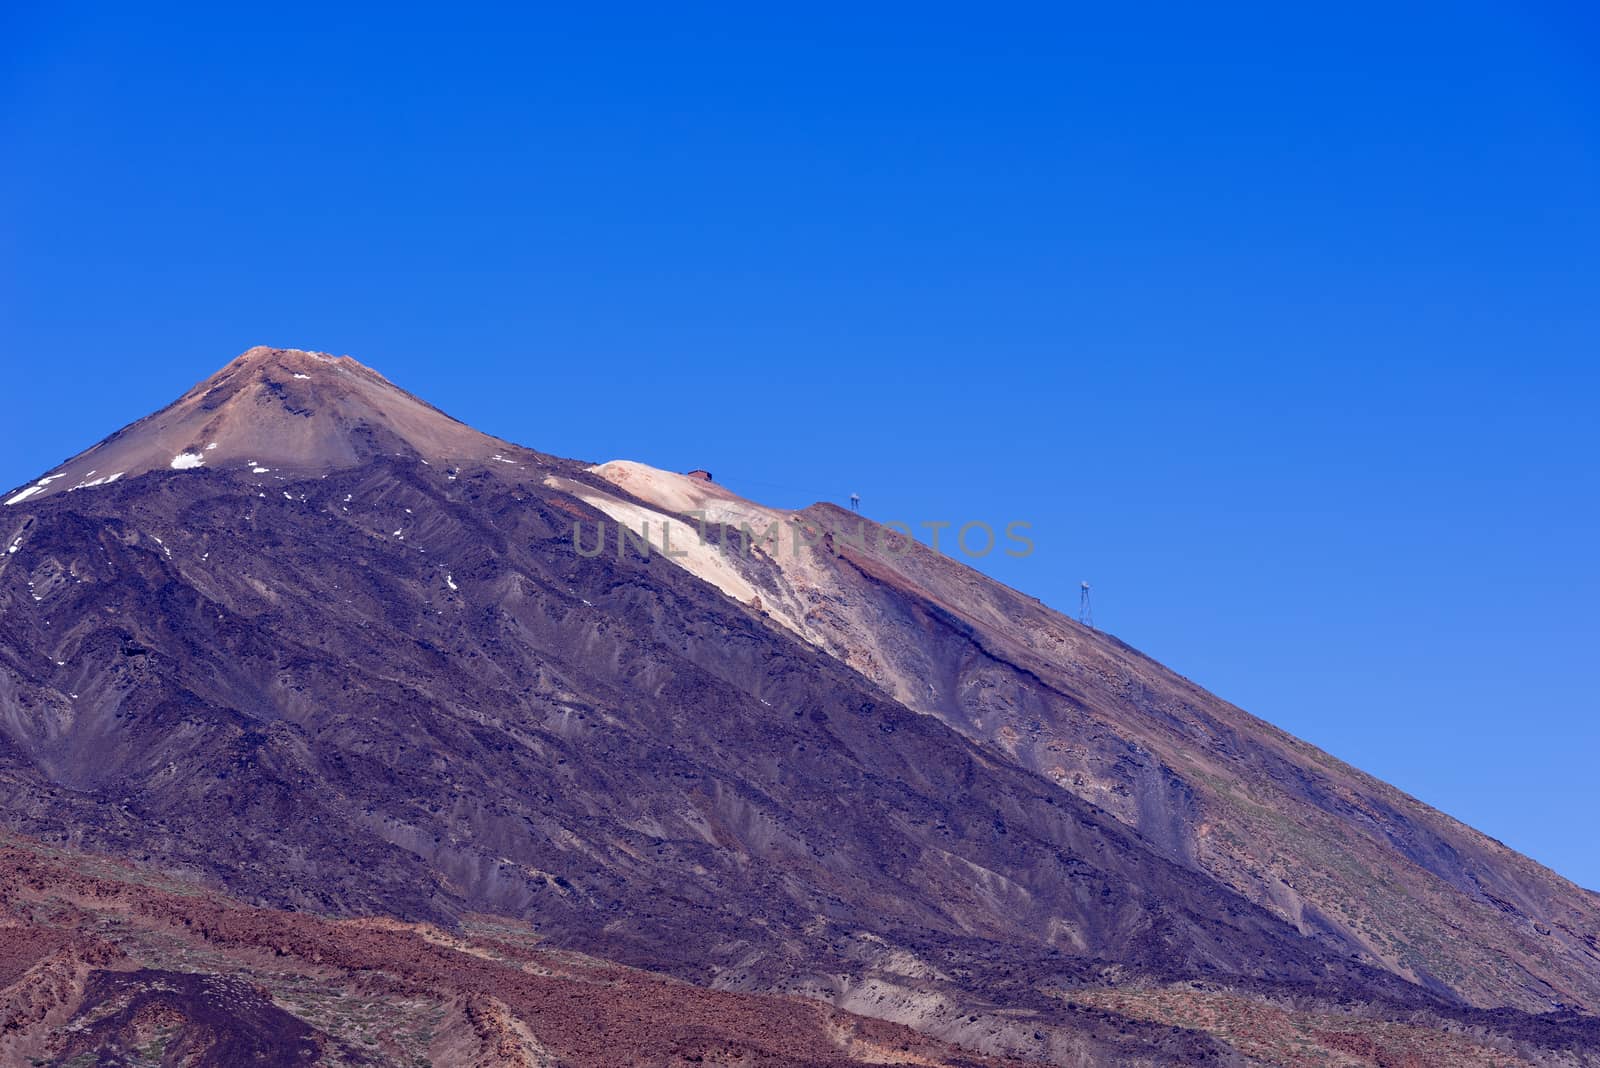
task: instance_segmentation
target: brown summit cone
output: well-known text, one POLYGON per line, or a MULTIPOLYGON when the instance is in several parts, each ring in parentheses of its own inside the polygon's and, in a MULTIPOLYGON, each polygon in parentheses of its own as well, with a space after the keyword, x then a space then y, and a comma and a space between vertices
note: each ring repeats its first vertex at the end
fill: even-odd
POLYGON ((251 348, 169 406, 126 427, 6 499, 6 504, 133 477, 153 471, 186 470, 248 464, 306 472, 323 472, 356 466, 379 455, 410 455, 433 462, 484 462, 515 447, 475 430, 398 387, 377 372, 346 356, 260 346, 251 348))

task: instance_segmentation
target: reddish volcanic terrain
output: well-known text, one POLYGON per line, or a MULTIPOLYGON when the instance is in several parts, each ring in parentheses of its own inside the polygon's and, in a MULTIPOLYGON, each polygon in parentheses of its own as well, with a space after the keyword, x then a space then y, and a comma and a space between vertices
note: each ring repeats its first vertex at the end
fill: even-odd
POLYGON ((0 1063, 74 1063, 92 1054, 115 1062, 231 1066, 244 1064, 661 1065, 689 1064, 848 1065, 895 1063, 973 1067, 1015 1063, 962 1053, 901 1026, 865 1019, 811 1002, 712 991, 585 957, 540 949, 531 929, 504 918, 471 917, 455 931, 385 920, 338 920, 244 906, 180 882, 26 840, 0 842, 0 1063))
POLYGON ((0 509, 0 806, 12 836, 0 851, 0 1056, 18 1064, 987 1064, 1600 1064, 1600 901, 1512 851, 1206 693, 1130 648, 924 547, 890 551, 882 529, 825 504, 794 513, 748 503, 706 478, 564 460, 478 434, 345 357, 255 348, 177 401, 5 497, 0 509), (806 544, 729 551, 698 543, 690 511, 716 524, 804 526, 806 544), (580 552, 573 524, 651 525, 655 552, 580 552), (681 556, 660 553, 661 523, 672 522, 681 556))

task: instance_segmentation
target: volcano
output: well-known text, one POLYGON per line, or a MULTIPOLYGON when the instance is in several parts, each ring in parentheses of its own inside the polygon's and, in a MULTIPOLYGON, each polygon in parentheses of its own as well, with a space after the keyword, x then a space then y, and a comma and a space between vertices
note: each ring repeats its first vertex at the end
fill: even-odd
POLYGON ((477 433, 347 357, 256 347, 175 401, 6 496, 0 513, 0 775, 7 880, 0 891, 0 1058, 125 1057, 168 1018, 190 1063, 223 1063, 246 1047, 258 1063, 489 1064, 1600 1064, 1600 899, 1462 824, 1224 702, 1107 634, 1087 628, 925 546, 896 547, 870 519, 822 503, 795 512, 747 501, 706 474, 567 460, 477 433), (682 531, 682 552, 585 552, 574 526, 682 531), (778 553, 703 535, 708 528, 805 530, 778 553))

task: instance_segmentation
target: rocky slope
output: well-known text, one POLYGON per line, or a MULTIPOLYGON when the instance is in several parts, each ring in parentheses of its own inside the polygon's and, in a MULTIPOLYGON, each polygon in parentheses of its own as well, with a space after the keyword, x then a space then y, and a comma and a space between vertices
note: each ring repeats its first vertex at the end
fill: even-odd
MULTIPOLYGON (((795 554, 590 552, 572 526, 714 503, 754 521, 766 512, 702 480, 578 464, 481 436, 350 361, 262 348, 0 506, 0 813, 16 831, 136 859, 254 904, 303 913, 388 916, 459 932, 479 913, 513 918, 546 948, 581 952, 718 991, 799 997, 911 1027, 970 1054, 1067 1064, 1249 1063, 1229 1037, 1170 1017, 1172 990, 1456 1033, 1534 1063, 1583 1063, 1600 1045, 1583 1016, 1486 1015, 1470 1005, 1592 1004, 1594 902, 1550 874, 1197 690, 1137 654, 943 558, 850 546, 852 516, 820 506, 804 513, 816 545, 795 554), (1478 912, 1476 892, 1523 911, 1536 938, 1478 912), (1138 991, 1148 1000, 1106 1010, 1103 991, 1138 991), (1340 912, 1371 900, 1371 918, 1340 912)), ((204 1017, 210 989, 143 974, 93 987, 112 1021, 101 1046, 130 1040, 146 1016, 204 1017)), ((568 1063, 522 1006, 469 998, 461 1011, 523 1055, 568 1063)), ((331 1049, 250 1001, 238 1037, 291 1034, 331 1049)))
POLYGON ((716 484, 631 463, 610 463, 591 469, 605 484, 551 477, 548 484, 566 489, 634 531, 649 523, 659 551, 663 526, 674 526, 666 545, 692 551, 670 559, 746 603, 759 603, 773 624, 829 652, 915 710, 925 712, 1137 828, 1169 858, 1215 877, 1308 933, 1333 936, 1352 952, 1409 980, 1486 1005, 1513 1004, 1533 1010, 1600 1005, 1600 899, 1464 825, 1222 701, 1108 635, 1081 626, 946 556, 830 505, 788 513, 743 501, 716 484))

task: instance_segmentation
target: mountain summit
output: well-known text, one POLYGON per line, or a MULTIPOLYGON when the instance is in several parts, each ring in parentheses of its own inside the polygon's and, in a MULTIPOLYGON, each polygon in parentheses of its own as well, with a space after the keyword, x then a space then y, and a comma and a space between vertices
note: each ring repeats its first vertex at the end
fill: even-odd
POLYGON ((400 1022, 452 1020, 443 1064, 980 1064, 991 1058, 1074 1065, 1600 1065, 1600 899, 1483 835, 1230 705, 1124 644, 922 545, 887 552, 884 528, 832 505, 770 509, 709 481, 619 461, 595 467, 530 452, 471 430, 348 358, 255 348, 172 404, 71 460, 0 507, 0 819, 17 840, 0 840, 1 1019, 0 1065, 116 1032, 114 1006, 165 991, 171 1012, 207 1023, 220 987, 173 976, 211 967, 274 993, 235 1023, 263 1043, 322 1050, 328 1063, 417 1064, 400 1022), (554 964, 616 976, 615 964, 667 976, 651 1012, 675 989, 717 1025, 642 1028, 617 998, 592 1018, 548 1010, 583 998, 579 984, 530 993, 527 977, 554 964), (772 1002, 701 998, 709 989, 891 1020, 965 1052, 860 1047, 858 1017, 830 1016, 802 1030, 839 1054, 790 1056, 764 1042, 772 1002), (639 529, 681 524, 684 553, 582 551, 573 524, 639 529), (712 528, 804 523, 819 536, 775 553, 694 540, 692 512, 712 528), (381 1018, 358 1034, 363 1059, 337 1060, 339 1017, 318 1012, 353 992, 381 1018), (160 885, 163 908, 128 927, 126 885, 160 885), (522 1056, 459 1057, 456 1044, 503 1039, 522 1056), (621 1061, 605 1044, 621 1018, 637 1041, 621 1061), (82 850, 152 867, 108 869, 82 850), (204 920, 180 924, 187 892, 204 920))
POLYGON ((293 349, 252 347, 169 406, 130 425, 44 475, 39 481, 6 498, 7 504, 106 484, 158 470, 189 470, 246 465, 320 473, 355 466, 377 455, 409 455, 435 463, 486 461, 513 448, 446 415, 350 357, 293 349))

